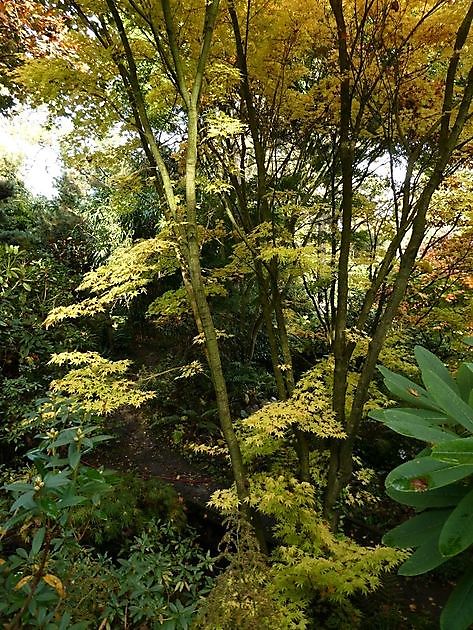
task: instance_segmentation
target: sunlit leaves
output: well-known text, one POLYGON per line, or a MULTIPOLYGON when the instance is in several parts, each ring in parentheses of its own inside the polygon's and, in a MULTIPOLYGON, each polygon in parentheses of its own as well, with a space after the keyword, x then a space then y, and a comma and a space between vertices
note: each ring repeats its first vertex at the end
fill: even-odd
POLYGON ((321 379, 313 371, 304 375, 296 387, 292 396, 287 401, 277 401, 269 403, 242 421, 242 447, 245 458, 251 460, 258 456, 271 454, 279 450, 290 435, 289 431, 296 428, 321 438, 344 438, 345 434, 332 409, 325 385, 321 379))
POLYGON ((81 302, 68 306, 61 306, 52 310, 44 322, 47 327, 55 324, 65 319, 92 315, 111 309, 118 303, 128 304, 134 298, 145 291, 147 286, 158 276, 173 273, 177 267, 177 263, 172 244, 165 239, 157 238, 139 242, 131 246, 124 246, 116 250, 107 262, 96 270, 86 274, 79 288, 81 290, 88 290, 92 295, 81 302))
POLYGON ((106 415, 125 405, 139 407, 154 396, 154 392, 140 390, 134 382, 125 377, 130 365, 130 361, 110 361, 95 353, 85 353, 71 352, 53 356, 52 362, 58 365, 70 364, 74 367, 65 376, 52 382, 51 387, 52 391, 69 397, 72 406, 76 405, 87 412, 102 415, 106 415))

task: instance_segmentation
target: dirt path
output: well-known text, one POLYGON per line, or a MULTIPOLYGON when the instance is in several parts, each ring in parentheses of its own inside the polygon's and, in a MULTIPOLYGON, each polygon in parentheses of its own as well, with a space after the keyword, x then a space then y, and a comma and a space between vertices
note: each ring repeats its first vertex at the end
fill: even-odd
POLYGON ((155 477, 173 486, 191 511, 197 510, 201 518, 208 518, 214 521, 220 519, 214 511, 208 508, 207 504, 213 492, 221 486, 199 468, 198 464, 194 464, 187 459, 176 449, 172 448, 168 441, 158 439, 148 427, 143 412, 133 409, 122 412, 117 420, 115 433, 116 438, 97 450, 90 463, 125 472, 134 472, 144 478, 155 477))

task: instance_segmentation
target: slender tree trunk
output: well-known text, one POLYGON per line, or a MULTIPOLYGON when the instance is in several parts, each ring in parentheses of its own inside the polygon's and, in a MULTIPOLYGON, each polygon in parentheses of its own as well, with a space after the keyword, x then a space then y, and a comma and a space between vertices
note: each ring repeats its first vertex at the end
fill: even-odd
MULTIPOLYGON (((339 156, 342 178, 342 191, 341 214, 342 221, 337 276, 337 297, 335 317, 333 351, 335 363, 332 396, 332 406, 340 422, 345 424, 346 408, 346 397, 349 359, 346 336, 349 286, 349 261, 351 246, 351 237, 353 206, 353 145, 351 137, 351 128, 350 60, 347 45, 347 32, 341 0, 329 0, 336 20, 338 37, 338 51, 340 78, 340 139, 339 156)), ((331 513, 334 502, 332 498, 332 489, 338 487, 337 479, 339 467, 340 440, 333 440, 331 447, 331 454, 328 478, 328 485, 325 506, 325 515, 332 523, 334 518, 331 513)))
MULTIPOLYGON (((294 388, 294 378, 292 357, 288 340, 284 315, 282 308, 281 294, 278 285, 278 262, 276 258, 270 261, 267 271, 268 278, 265 277, 265 272, 261 264, 257 262, 258 269, 256 274, 263 312, 266 332, 270 347, 273 370, 276 382, 279 399, 285 400, 292 395, 294 388), (280 353, 284 363, 284 372, 282 373, 279 362, 280 353), (273 310, 276 317, 276 328, 273 324, 273 310), (267 296, 268 287, 271 294, 271 301, 267 296)), ((253 228, 262 222, 271 222, 271 211, 267 195, 267 181, 268 177, 265 159, 265 148, 261 140, 257 112, 254 105, 249 81, 246 54, 234 1, 229 0, 228 5, 229 14, 234 34, 238 67, 241 73, 241 89, 242 99, 245 104, 249 127, 254 149, 257 172, 257 212, 252 224, 253 228)), ((309 481, 309 444, 306 433, 297 428, 295 432, 297 445, 296 449, 299 461, 299 475, 301 480, 309 481)))
POLYGON ((191 103, 188 110, 188 140, 186 166, 186 175, 187 243, 189 254, 188 260, 190 280, 195 298, 205 340, 208 361, 215 392, 217 405, 221 427, 229 450, 238 496, 243 506, 248 494, 248 487, 244 465, 238 441, 233 426, 230 410, 225 378, 223 373, 217 337, 211 313, 205 292, 205 286, 202 277, 200 259, 200 246, 197 234, 196 197, 196 178, 198 121, 197 108, 191 103))
MULTIPOLYGON (((169 173, 157 142, 149 119, 146 105, 141 89, 134 57, 123 22, 114 0, 106 0, 121 40, 126 62, 126 67, 118 54, 116 61, 130 101, 143 146, 152 166, 159 172, 167 204, 167 215, 176 235, 176 253, 181 269, 184 284, 199 332, 204 334, 206 354, 215 393, 221 428, 229 451, 234 479, 242 513, 248 521, 254 521, 247 504, 249 488, 239 443, 233 427, 217 337, 205 291, 201 270, 196 198, 196 181, 198 130, 198 114, 203 77, 220 0, 209 0, 206 6, 200 53, 191 91, 187 87, 175 31, 169 0, 161 0, 170 52, 174 69, 169 68, 183 101, 187 115, 186 200, 184 212, 179 205, 169 173)), ((255 530, 262 550, 267 549, 262 528, 256 523, 255 530)), ((111 45, 98 37, 106 48, 111 45)))

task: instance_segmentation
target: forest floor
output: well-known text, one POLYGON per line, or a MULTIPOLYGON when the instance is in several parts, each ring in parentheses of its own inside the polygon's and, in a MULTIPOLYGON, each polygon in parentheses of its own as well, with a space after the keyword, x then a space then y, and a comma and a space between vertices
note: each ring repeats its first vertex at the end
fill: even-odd
MULTIPOLYGON (((229 483, 225 481, 228 474, 223 461, 220 468, 214 463, 208 466, 202 458, 195 459, 187 457, 181 447, 173 443, 169 435, 169 426, 151 426, 149 410, 138 410, 130 408, 122 411, 110 424, 108 431, 112 433, 115 439, 97 450, 91 463, 124 472, 134 472, 143 478, 154 477, 172 485, 184 503, 189 522, 199 533, 200 543, 215 553, 224 531, 220 515, 207 505, 213 492, 229 483)), ((382 586, 374 593, 366 597, 360 597, 355 603, 363 613, 363 626, 368 630, 433 630, 439 627, 440 612, 454 584, 449 579, 448 572, 409 578, 401 577, 394 574, 387 575, 382 586)), ((360 521, 352 522, 347 518, 346 533, 365 546, 380 544, 382 532, 360 521)), ((137 344, 133 350, 135 369, 144 366, 155 370, 160 358, 151 351, 149 344, 137 344)))
MULTIPOLYGON (((201 542, 212 550, 216 549, 224 530, 217 513, 206 506, 211 494, 222 485, 197 463, 190 461, 175 447, 148 427, 145 413, 134 410, 127 410, 120 415, 116 427, 115 440, 97 451, 96 463, 118 471, 134 472, 144 478, 155 477, 173 486, 184 502, 190 523, 201 532, 201 542)), ((402 578, 392 574, 387 576, 382 587, 374 594, 357 602, 367 619, 363 623, 367 630, 432 630, 438 627, 439 615, 453 585, 445 576, 421 576, 413 578, 402 578)), ((370 530, 364 530, 362 523, 352 527, 349 533, 361 543, 371 545, 379 542, 370 530)))
POLYGON ((158 435, 148 426, 145 413, 135 409, 126 409, 114 420, 114 430, 107 429, 115 438, 94 452, 94 456, 88 463, 125 473, 134 472, 143 479, 156 478, 173 486, 184 505, 189 523, 197 530, 201 543, 212 551, 216 550, 224 531, 219 514, 208 506, 208 502, 213 492, 222 486, 197 463, 190 461, 168 440, 158 435))
POLYGON ((210 498, 211 494, 220 486, 209 476, 177 450, 166 441, 153 434, 153 430, 148 427, 144 416, 141 412, 134 410, 127 410, 120 416, 120 420, 114 440, 108 445, 106 453, 101 453, 101 463, 108 467, 125 472, 135 471, 144 478, 155 477, 174 486, 183 499, 199 505, 205 506, 210 498))

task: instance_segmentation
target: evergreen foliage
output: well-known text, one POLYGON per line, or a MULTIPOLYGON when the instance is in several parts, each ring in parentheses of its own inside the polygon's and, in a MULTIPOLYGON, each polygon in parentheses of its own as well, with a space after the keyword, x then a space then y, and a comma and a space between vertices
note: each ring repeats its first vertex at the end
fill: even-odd
MULTIPOLYGON (((412 406, 408 408, 394 408, 370 413, 372 417, 384 423, 395 431, 428 444, 416 457, 391 471, 386 479, 386 490, 390 496, 401 503, 413 506, 418 512, 414 517, 384 535, 384 543, 403 548, 415 548, 414 552, 399 569, 400 575, 418 575, 432 570, 469 548, 473 542, 469 525, 473 515, 472 508, 473 440, 470 436, 473 430, 473 364, 468 362, 461 364, 454 379, 441 361, 426 349, 417 346, 415 352, 424 387, 381 367, 386 385, 392 394, 412 406)), ((465 558, 466 573, 454 589, 442 612, 441 628, 447 630, 467 630, 473 621, 473 611, 468 599, 473 585, 469 560, 465 558)))

